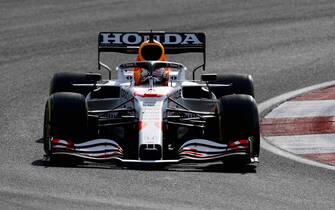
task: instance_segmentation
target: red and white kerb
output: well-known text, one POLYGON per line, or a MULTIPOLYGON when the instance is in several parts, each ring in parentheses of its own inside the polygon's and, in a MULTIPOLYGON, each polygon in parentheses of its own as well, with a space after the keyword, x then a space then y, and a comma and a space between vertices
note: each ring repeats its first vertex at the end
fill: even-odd
POLYGON ((262 121, 261 126, 261 131, 264 138, 274 145, 289 152, 320 162, 331 165, 335 165, 335 86, 330 87, 310 92, 283 103, 269 113, 262 121))

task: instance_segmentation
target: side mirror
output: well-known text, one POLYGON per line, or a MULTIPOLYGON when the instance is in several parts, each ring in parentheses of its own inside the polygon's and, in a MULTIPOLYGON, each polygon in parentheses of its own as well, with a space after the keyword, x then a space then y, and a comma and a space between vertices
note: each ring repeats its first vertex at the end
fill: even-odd
POLYGON ((102 78, 101 74, 97 73, 86 73, 85 75, 87 80, 90 82, 95 83, 98 81, 100 81, 102 78))
POLYGON ((217 80, 217 74, 202 74, 201 76, 201 80, 206 82, 211 81, 217 80))

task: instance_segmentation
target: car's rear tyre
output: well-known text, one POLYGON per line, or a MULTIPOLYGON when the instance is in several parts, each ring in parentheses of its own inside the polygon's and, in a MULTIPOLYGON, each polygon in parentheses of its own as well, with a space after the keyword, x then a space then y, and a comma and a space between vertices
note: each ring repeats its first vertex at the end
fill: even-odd
POLYGON ((66 72, 55 73, 51 81, 50 88, 50 95, 59 92, 73 92, 82 94, 85 96, 93 89, 90 87, 78 87, 71 85, 74 84, 88 84, 92 82, 87 78, 86 74, 82 73, 66 72))
POLYGON ((229 144, 233 141, 251 138, 252 144, 252 149, 248 157, 243 158, 231 158, 227 159, 226 163, 242 162, 244 161, 240 161, 245 159, 246 163, 250 161, 250 157, 258 157, 259 155, 260 140, 259 119, 258 110, 257 105, 253 97, 249 96, 251 95, 238 94, 224 96, 220 99, 221 111, 221 125, 223 140, 223 142, 229 144))
POLYGON ((210 90, 215 94, 217 98, 219 98, 226 95, 235 94, 242 94, 249 95, 253 97, 254 97, 254 92, 253 79, 251 75, 245 74, 232 74, 222 75, 218 74, 216 80, 210 81, 209 80, 209 84, 231 84, 231 86, 229 87, 211 87, 210 90))
POLYGON ((46 153, 49 158, 56 160, 56 158, 52 156, 52 153, 50 149, 50 137, 62 139, 67 140, 71 139, 73 143, 80 143, 85 136, 87 130, 87 126, 88 118, 86 101, 84 96, 80 94, 76 93, 64 92, 59 92, 51 95, 48 100, 45 110, 44 125, 44 148, 46 153))

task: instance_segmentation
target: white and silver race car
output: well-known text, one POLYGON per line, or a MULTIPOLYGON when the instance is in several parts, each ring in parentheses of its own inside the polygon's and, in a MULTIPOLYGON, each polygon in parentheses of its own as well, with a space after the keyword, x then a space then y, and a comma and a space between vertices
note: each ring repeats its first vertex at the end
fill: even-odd
POLYGON ((56 73, 51 81, 50 94, 46 104, 44 123, 44 149, 48 160, 67 164, 74 160, 98 161, 118 163, 170 164, 185 162, 199 162, 220 161, 231 164, 246 164, 258 162, 260 142, 258 109, 254 97, 253 81, 251 75, 235 74, 226 75, 212 74, 201 74, 201 80, 196 81, 194 77, 198 69, 205 69, 205 33, 190 33, 152 32, 100 32, 98 40, 98 66, 109 71, 109 79, 103 80, 101 74, 95 73, 56 73), (193 70, 193 81, 185 78, 187 67, 180 63, 166 61, 165 54, 178 54, 181 53, 202 53, 203 63, 193 70), (117 79, 112 79, 112 70, 105 64, 101 62, 100 53, 113 52, 132 54, 138 54, 141 59, 135 62, 123 63, 116 67, 117 79), (164 75, 154 73, 163 69, 164 75))

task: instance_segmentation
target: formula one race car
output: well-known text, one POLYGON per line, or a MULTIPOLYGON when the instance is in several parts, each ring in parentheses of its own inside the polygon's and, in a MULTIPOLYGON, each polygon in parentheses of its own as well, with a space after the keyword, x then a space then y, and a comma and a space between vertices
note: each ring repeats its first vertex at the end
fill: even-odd
POLYGON ((195 80, 195 72, 200 69, 205 70, 205 33, 192 33, 152 32, 100 32, 98 40, 98 68, 108 70, 109 78, 103 81, 100 73, 56 73, 51 81, 50 96, 46 104, 44 126, 44 147, 47 159, 51 161, 61 160, 65 163, 74 159, 120 163, 154 163, 168 164, 184 162, 198 162, 221 161, 228 164, 246 164, 258 162, 260 142, 258 109, 254 97, 253 81, 251 75, 233 74, 228 75, 210 74, 202 74, 200 82, 195 80), (193 70, 193 80, 187 80, 185 76, 187 69, 183 64, 167 61, 165 54, 179 54, 182 53, 201 53, 204 62, 193 70), (138 61, 120 64, 116 68, 117 79, 112 80, 112 70, 105 64, 101 62, 100 55, 105 52, 113 52, 138 55, 138 61))

